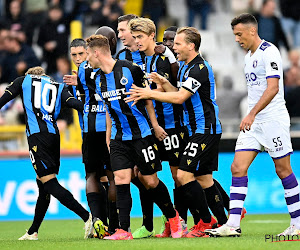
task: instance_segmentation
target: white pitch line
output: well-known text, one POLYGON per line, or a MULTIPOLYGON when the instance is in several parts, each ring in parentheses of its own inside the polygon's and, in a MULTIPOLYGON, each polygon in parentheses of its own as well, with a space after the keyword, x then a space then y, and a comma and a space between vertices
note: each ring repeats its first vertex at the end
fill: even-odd
POLYGON ((290 221, 287 220, 251 220, 246 222, 249 223, 262 224, 273 223, 286 223, 290 221))

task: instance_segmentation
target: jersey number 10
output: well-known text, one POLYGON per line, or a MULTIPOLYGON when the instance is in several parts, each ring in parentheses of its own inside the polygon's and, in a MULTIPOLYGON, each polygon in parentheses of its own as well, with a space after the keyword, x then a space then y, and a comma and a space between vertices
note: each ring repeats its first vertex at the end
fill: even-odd
POLYGON ((41 109, 41 105, 47 112, 52 113, 54 109, 55 105, 56 98, 57 94, 57 87, 51 84, 45 84, 43 89, 41 92, 41 87, 42 85, 40 81, 33 81, 32 85, 35 87, 34 96, 34 107, 38 109, 41 109), (47 103, 48 97, 49 96, 50 98, 50 91, 52 92, 51 95, 51 100, 49 100, 49 104, 47 103))

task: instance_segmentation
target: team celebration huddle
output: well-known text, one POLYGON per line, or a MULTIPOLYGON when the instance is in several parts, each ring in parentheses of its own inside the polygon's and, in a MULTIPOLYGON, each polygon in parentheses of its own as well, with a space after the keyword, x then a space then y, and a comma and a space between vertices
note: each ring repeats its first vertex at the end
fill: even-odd
POLYGON ((79 69, 72 75, 65 75, 62 83, 55 82, 41 67, 30 68, 25 75, 14 80, 7 88, 0 100, 0 108, 20 94, 24 106, 30 159, 36 174, 36 180, 39 192, 33 222, 29 229, 19 240, 37 240, 39 228, 49 207, 51 196, 78 215, 84 222, 84 239, 95 238, 106 240, 129 240, 153 237, 164 238, 238 237, 242 235, 240 224, 246 213, 244 205, 248 187, 248 169, 259 152, 266 150, 274 162, 276 173, 281 180, 290 217, 290 226, 278 235, 300 235, 300 213, 299 186, 290 163, 290 156, 293 152, 290 135, 290 121, 283 94, 283 74, 281 57, 278 49, 271 43, 259 37, 257 21, 253 15, 245 13, 232 18, 231 26, 235 40, 246 51, 244 71, 248 90, 248 113, 240 122, 240 133, 236 143, 234 160, 231 166, 232 182, 229 195, 212 175, 218 168, 219 143, 222 135, 222 126, 219 117, 219 108, 216 102, 216 86, 212 67, 201 55, 201 33, 194 27, 170 27, 165 30, 162 44, 156 42, 156 26, 152 20, 131 14, 118 17, 118 35, 111 28, 104 26, 96 30, 95 34, 85 39, 78 38, 71 41, 69 48, 71 59, 79 69), (60 136, 56 121, 62 105, 77 109, 82 133, 82 160, 84 164, 86 177, 86 195, 90 213, 57 181, 60 163, 60 136), (131 182, 138 188, 143 216, 143 222, 137 230, 130 232, 130 215, 132 204, 130 186, 131 182), (164 182, 158 178, 157 172, 162 171, 162 161, 168 162, 174 183, 174 194, 170 194, 164 182), (154 233, 153 209, 154 203, 160 208, 162 216, 161 232, 154 233), (116 52, 117 36, 126 48, 116 52), (194 226, 187 228, 188 210, 191 214, 194 226))

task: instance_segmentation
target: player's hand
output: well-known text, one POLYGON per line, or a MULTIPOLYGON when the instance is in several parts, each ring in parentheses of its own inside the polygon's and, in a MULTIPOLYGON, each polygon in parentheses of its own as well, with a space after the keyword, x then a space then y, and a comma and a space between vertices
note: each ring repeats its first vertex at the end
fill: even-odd
POLYGON ((78 82, 77 84, 77 74, 73 75, 64 75, 63 80, 64 83, 68 85, 75 86, 77 86, 78 82))
POLYGON ((158 85, 162 85, 166 83, 167 82, 169 81, 166 78, 159 74, 155 72, 151 72, 153 73, 150 73, 148 77, 149 77, 150 82, 154 82, 158 85))
POLYGON ((166 48, 163 44, 158 44, 160 45, 156 45, 154 49, 156 55, 161 54, 163 54, 165 52, 166 48))
POLYGON ((145 88, 142 88, 137 86, 133 84, 128 92, 124 93, 127 95, 129 95, 129 97, 124 98, 124 100, 127 104, 128 103, 133 101, 133 104, 130 106, 134 106, 139 100, 144 99, 151 99, 152 90, 150 88, 147 82, 145 80, 145 88))
POLYGON ((158 125, 159 126, 153 127, 155 134, 156 138, 160 141, 163 141, 168 135, 162 127, 158 125))
POLYGON ((248 131, 250 130, 255 118, 255 116, 250 113, 241 121, 240 126, 240 131, 244 131, 242 132, 248 131))

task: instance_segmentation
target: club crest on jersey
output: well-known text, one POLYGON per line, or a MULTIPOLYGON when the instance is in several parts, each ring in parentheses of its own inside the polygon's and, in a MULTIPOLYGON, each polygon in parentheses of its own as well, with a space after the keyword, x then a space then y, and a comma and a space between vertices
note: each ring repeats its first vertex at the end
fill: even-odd
POLYGON ((120 82, 122 85, 126 85, 128 83, 128 79, 124 76, 122 76, 121 80, 120 78, 120 82))
POLYGON ((257 59, 256 61, 255 59, 253 62, 253 68, 256 68, 258 63, 257 59))
POLYGON ((272 69, 277 70, 278 70, 278 66, 277 63, 273 62, 271 62, 271 65, 272 69))

